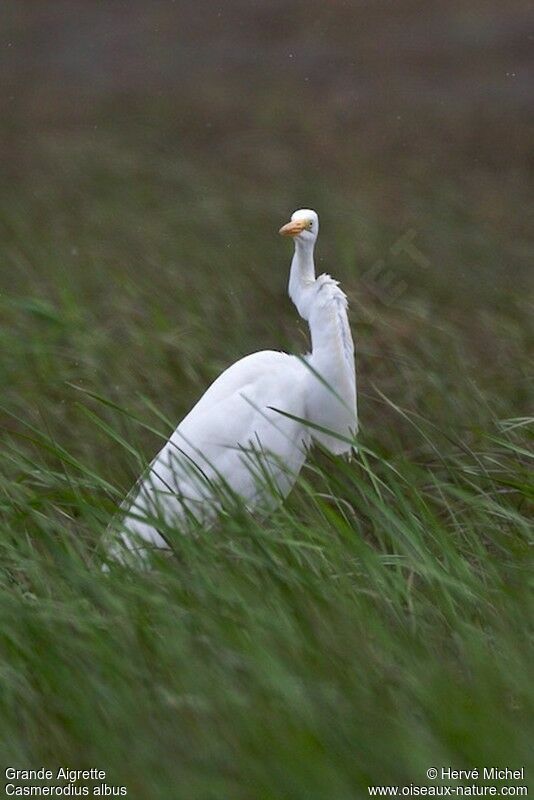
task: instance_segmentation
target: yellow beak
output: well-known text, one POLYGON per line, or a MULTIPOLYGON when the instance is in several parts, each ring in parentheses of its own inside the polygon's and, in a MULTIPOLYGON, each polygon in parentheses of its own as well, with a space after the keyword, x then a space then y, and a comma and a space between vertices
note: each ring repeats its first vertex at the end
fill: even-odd
POLYGON ((302 232, 307 226, 306 221, 301 220, 299 221, 292 221, 286 224, 279 229, 279 234, 283 236, 295 236, 302 232))

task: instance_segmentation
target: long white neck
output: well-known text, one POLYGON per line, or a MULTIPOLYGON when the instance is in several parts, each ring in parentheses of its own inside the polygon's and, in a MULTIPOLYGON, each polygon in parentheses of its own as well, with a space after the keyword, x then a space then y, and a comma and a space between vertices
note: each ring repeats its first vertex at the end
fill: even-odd
MULTIPOLYGON (((313 255, 314 242, 296 239, 294 256, 291 265, 289 284, 289 294, 301 317, 309 322, 312 344, 312 354, 306 358, 310 371, 307 398, 307 415, 310 422, 335 432, 344 437, 351 437, 357 431, 356 383, 353 341, 348 320, 346 295, 340 289, 337 282, 328 275, 321 275, 316 279, 313 255)), ((335 453, 347 452, 351 447, 337 438, 311 430, 313 437, 335 453)))
POLYGON ((315 268, 313 255, 315 242, 295 239, 295 249, 291 265, 289 283, 289 295, 296 307, 301 317, 307 321, 309 318, 309 307, 311 296, 311 291, 315 282, 315 268))

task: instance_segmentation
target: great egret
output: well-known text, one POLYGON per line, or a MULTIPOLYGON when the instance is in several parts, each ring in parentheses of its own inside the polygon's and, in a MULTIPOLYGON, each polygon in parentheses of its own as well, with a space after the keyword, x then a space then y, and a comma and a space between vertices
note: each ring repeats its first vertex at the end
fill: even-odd
POLYGON ((191 520, 209 524, 221 509, 221 493, 228 492, 238 497, 251 509, 269 508, 289 493, 306 458, 307 450, 315 439, 335 455, 349 451, 357 428, 356 383, 353 342, 347 315, 347 299, 336 281, 325 273, 316 278, 313 255, 319 228, 318 214, 313 210, 299 209, 279 231, 281 235, 293 238, 295 247, 290 271, 289 294, 301 317, 310 325, 312 352, 302 357, 274 351, 262 351, 246 356, 229 367, 218 377, 176 429, 125 502, 121 533, 122 542, 128 549, 143 552, 148 548, 168 548, 168 529, 184 529, 191 520))

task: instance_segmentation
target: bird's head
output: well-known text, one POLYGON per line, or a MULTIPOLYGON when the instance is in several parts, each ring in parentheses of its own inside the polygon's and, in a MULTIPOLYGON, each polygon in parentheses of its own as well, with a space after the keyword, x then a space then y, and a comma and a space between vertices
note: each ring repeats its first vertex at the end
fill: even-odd
POLYGON ((314 242, 317 238, 319 227, 319 220, 316 212, 309 209, 299 209, 292 214, 290 222, 284 225, 280 228, 279 233, 284 236, 289 236, 297 240, 304 241, 314 242))

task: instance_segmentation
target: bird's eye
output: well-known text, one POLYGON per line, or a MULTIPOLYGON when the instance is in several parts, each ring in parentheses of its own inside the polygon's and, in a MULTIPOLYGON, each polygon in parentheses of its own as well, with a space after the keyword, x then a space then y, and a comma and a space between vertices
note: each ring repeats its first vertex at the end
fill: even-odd
POLYGON ((309 221, 307 226, 309 230, 312 230, 313 226, 313 222, 311 221, 309 221))

